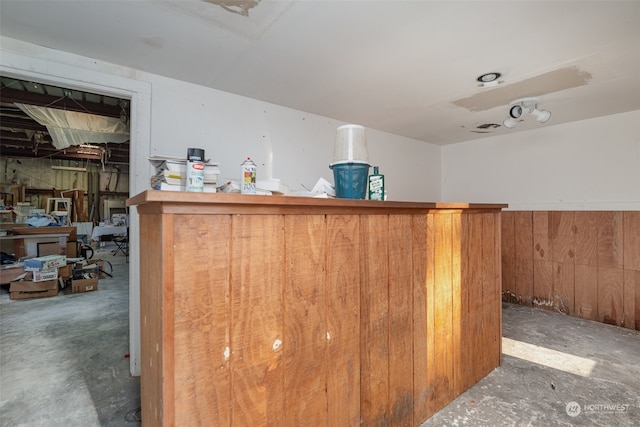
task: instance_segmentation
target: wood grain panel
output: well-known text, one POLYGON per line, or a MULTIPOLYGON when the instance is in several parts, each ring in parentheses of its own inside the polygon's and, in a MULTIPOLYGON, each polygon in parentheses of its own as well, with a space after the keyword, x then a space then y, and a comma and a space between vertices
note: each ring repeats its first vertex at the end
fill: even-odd
POLYGON ((149 250, 140 265, 140 275, 149 279, 141 282, 140 293, 140 320, 141 328, 144 332, 141 336, 141 414, 150 425, 161 425, 165 422, 172 423, 174 414, 172 400, 167 401, 167 408, 163 407, 163 393, 173 393, 173 382, 168 382, 166 389, 163 380, 165 372, 169 379, 173 379, 169 365, 163 359, 164 350, 172 347, 172 335, 163 338, 162 318, 163 320, 162 302, 166 292, 170 293, 170 287, 164 286, 163 277, 163 269, 173 278, 172 266, 163 265, 161 253, 164 245, 168 248, 172 247, 172 242, 162 243, 163 231, 172 229, 172 221, 163 222, 159 216, 140 216, 140 246, 149 250), (169 418, 164 414, 169 411, 169 418))
POLYGON ((466 359, 470 370, 470 376, 467 380, 466 385, 474 384, 480 379, 483 365, 483 360, 482 356, 478 356, 483 348, 483 324, 482 320, 483 310, 483 259, 482 250, 483 228, 483 220, 481 215, 470 215, 466 224, 467 227, 466 232, 468 243, 466 246, 468 253, 468 265, 465 271, 467 275, 466 281, 468 284, 468 309, 467 322, 464 328, 470 334, 468 346, 468 353, 470 357, 466 359))
POLYGON ((389 274, 388 270, 389 242, 389 231, 388 216, 372 215, 361 215, 360 220, 360 234, 361 256, 360 260, 361 284, 361 331, 360 335, 361 367, 361 420, 364 425, 389 425, 389 368, 388 364, 389 350, 389 305, 388 282, 389 274))
POLYGON ((575 237, 576 246, 575 263, 583 265, 598 266, 598 248, 598 213, 586 211, 576 211, 574 214, 574 222, 576 234, 575 237))
POLYGON ((635 278, 628 279, 627 283, 630 283, 630 281, 635 281, 635 310, 634 308, 635 314, 634 316, 635 320, 635 329, 640 331, 640 270, 630 270, 634 273, 635 278))
POLYGON ((622 212, 597 212, 598 222, 598 266, 607 267, 623 268, 623 216, 622 212))
POLYGON ((623 213, 624 233, 624 269, 640 271, 640 211, 628 211, 623 213))
POLYGON ((288 344, 283 332, 284 252, 284 217, 276 215, 243 215, 232 217, 231 264, 231 305, 232 315, 231 348, 233 425, 285 425, 284 394, 284 379, 282 367, 282 351, 288 344))
POLYGON ((285 247, 284 340, 283 357, 284 367, 285 407, 289 408, 285 414, 285 426, 299 426, 312 419, 321 426, 327 423, 326 364, 331 362, 326 359, 327 326, 326 317, 325 276, 326 242, 325 217, 321 215, 286 215, 285 220, 285 247))
POLYGON ((533 245, 534 251, 533 253, 534 261, 549 261, 553 259, 551 252, 552 252, 550 222, 551 212, 545 211, 536 211, 532 213, 533 229, 533 245))
POLYGON ((598 267, 598 321, 618 326, 622 324, 624 309, 623 302, 624 274, 622 269, 609 267, 598 267))
POLYGON ((638 320, 636 316, 637 309, 636 305, 640 284, 640 270, 624 270, 623 283, 623 321, 621 326, 631 329, 637 329, 638 320))
POLYGON ((494 367, 499 367, 502 363, 502 305, 500 299, 501 293, 502 273, 500 261, 501 257, 501 212, 494 212, 492 215, 494 216, 496 224, 496 232, 494 235, 494 247, 498 257, 494 261, 495 269, 497 277, 496 276, 495 289, 496 297, 495 302, 492 306, 497 314, 497 322, 496 326, 497 340, 497 351, 495 355, 495 360, 494 367))
POLYGON ((516 254, 515 231, 515 212, 511 211, 502 212, 501 223, 501 243, 502 253, 501 257, 502 279, 502 296, 504 301, 515 303, 517 302, 516 273, 516 254))
POLYGON ((514 220, 515 232, 516 268, 516 297, 518 302, 522 304, 531 306, 532 304, 534 278, 533 255, 534 248, 533 237, 533 213, 530 211, 517 211, 514 220))
MULTIPOLYGON (((463 371, 464 361, 462 351, 462 321, 464 317, 462 297, 463 297, 461 269, 463 261, 462 258, 462 214, 455 214, 451 215, 451 237, 452 241, 451 260, 451 294, 452 298, 451 317, 452 339, 453 373, 453 399, 464 391, 463 384, 463 380, 466 373, 463 371)), ((468 299, 468 290, 466 289, 465 295, 468 299)), ((468 301, 465 305, 465 309, 468 310, 468 301)))
POLYGON ((473 320, 470 315, 470 292, 471 270, 470 266, 471 260, 471 244, 470 227, 471 215, 463 214, 460 217, 460 302, 459 306, 460 314, 459 339, 455 343, 456 359, 454 363, 454 370, 455 382, 458 392, 463 392, 469 388, 473 383, 474 377, 474 365, 471 363, 473 359, 473 343, 474 335, 471 329, 473 326, 473 320))
POLYGON ((499 365, 501 341, 500 295, 499 291, 500 277, 500 264, 496 263, 500 256, 500 214, 490 213, 481 214, 483 221, 482 255, 483 259, 483 319, 485 334, 484 338, 485 348, 484 355, 483 372, 484 376, 499 365))
POLYGON ((215 218, 208 216, 180 215, 174 221, 175 251, 175 280, 185 285, 174 287, 174 375, 175 389, 174 402, 176 409, 175 425, 188 425, 195 418, 203 425, 231 425, 230 405, 231 393, 229 358, 230 313, 229 308, 229 254, 230 218, 226 216, 215 218), (191 263, 195 259, 202 259, 200 263, 191 263))
POLYGON ((412 278, 412 262, 406 262, 412 259, 412 221, 410 215, 389 215, 389 222, 389 362, 389 401, 390 413, 389 417, 390 425, 397 426, 411 426, 413 422, 413 380, 412 315, 413 299, 412 278))
POLYGON ((551 211, 549 218, 549 231, 551 242, 551 255, 550 260, 565 263, 573 263, 575 259, 575 235, 574 212, 570 211, 551 211))
POLYGON ((390 210, 369 204, 346 206, 330 204, 330 213, 321 205, 278 203, 276 198, 227 198, 231 202, 221 207, 216 198, 176 195, 181 200, 139 200, 143 243, 141 298, 143 334, 143 412, 149 425, 348 425, 418 425, 498 364, 495 335, 500 333, 500 215, 495 207, 487 214, 479 209, 413 210, 403 205, 390 210))
MULTIPOLYGON (((433 326, 433 319, 427 317, 428 310, 427 305, 432 303, 427 290, 428 283, 427 274, 428 264, 432 265, 427 256, 429 252, 428 247, 434 247, 429 239, 433 239, 433 234, 428 234, 428 218, 433 216, 421 215, 414 215, 412 228, 413 264, 413 356, 414 417, 413 425, 418 425, 424 420, 428 418, 433 414, 429 411, 429 383, 428 372, 430 367, 428 357, 429 325, 433 326)), ((433 277, 429 282, 433 283, 433 277)))
POLYGON ((598 268, 594 265, 587 265, 575 264, 575 315, 582 318, 592 320, 597 320, 598 316, 598 268))
POLYGON ((453 246, 452 237, 452 214, 436 214, 434 218, 435 248, 435 277, 434 300, 435 348, 435 378, 432 384, 431 400, 432 408, 436 411, 445 406, 453 397, 454 392, 453 383, 453 353, 452 308, 452 262, 451 264, 453 246))
POLYGON ((552 279, 553 283, 553 302, 554 310, 569 315, 575 315, 575 264, 572 262, 561 262, 553 261, 553 275, 552 279))
POLYGON ((533 305, 535 307, 544 309, 553 310, 553 264, 551 261, 537 260, 534 263, 534 276, 533 305))
POLYGON ((359 339, 360 319, 360 279, 358 269, 353 267, 359 264, 359 218, 354 215, 329 215, 327 219, 327 260, 326 275, 327 324, 328 326, 326 359, 330 365, 326 366, 328 411, 327 425, 359 426, 360 422, 360 360, 359 353, 360 343, 359 339))

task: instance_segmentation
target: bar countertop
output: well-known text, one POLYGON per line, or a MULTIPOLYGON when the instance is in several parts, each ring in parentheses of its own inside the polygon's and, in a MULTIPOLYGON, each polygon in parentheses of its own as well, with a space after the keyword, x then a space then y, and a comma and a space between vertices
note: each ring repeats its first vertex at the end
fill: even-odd
POLYGON ((255 206, 290 208, 332 209, 357 209, 394 211, 408 211, 415 212, 421 210, 427 211, 440 210, 500 210, 506 208, 508 204, 482 203, 445 202, 376 201, 336 198, 320 198, 285 195, 252 195, 233 193, 206 193, 147 190, 127 200, 127 206, 138 206, 153 203, 170 204, 174 205, 179 204, 214 204, 231 208, 235 206, 255 206))

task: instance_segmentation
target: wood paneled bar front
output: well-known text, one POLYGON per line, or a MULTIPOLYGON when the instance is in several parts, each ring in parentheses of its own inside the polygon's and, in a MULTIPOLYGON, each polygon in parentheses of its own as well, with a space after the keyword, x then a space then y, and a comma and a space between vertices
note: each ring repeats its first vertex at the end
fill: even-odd
POLYGON ((163 192, 149 190, 128 200, 140 213, 140 246, 142 371, 141 388, 143 425, 260 426, 357 426, 390 425, 417 426, 501 364, 501 289, 500 222, 501 204, 425 203, 225 194, 163 192))

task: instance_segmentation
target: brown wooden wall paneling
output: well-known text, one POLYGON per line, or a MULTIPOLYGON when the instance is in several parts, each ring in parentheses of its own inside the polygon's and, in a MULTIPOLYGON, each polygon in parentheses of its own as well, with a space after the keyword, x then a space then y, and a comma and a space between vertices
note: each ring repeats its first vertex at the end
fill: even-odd
MULTIPOLYGON (((141 378, 141 401, 146 403, 141 406, 141 414, 150 425, 162 425, 165 420, 170 419, 166 413, 174 414, 173 407, 170 402, 162 408, 156 404, 162 401, 162 396, 173 392, 173 381, 167 381, 167 389, 163 385, 163 379, 168 363, 164 363, 162 358, 163 350, 171 348, 171 335, 164 336, 162 324, 158 319, 163 319, 162 300, 170 288, 163 286, 162 277, 163 268, 169 270, 173 267, 161 264, 161 254, 163 245, 172 245, 172 241, 163 241, 162 237, 165 230, 170 234, 174 224, 170 221, 164 221, 158 216, 143 216, 140 222, 140 245, 150 251, 150 263, 141 265, 140 276, 149 278, 140 289, 141 319, 141 329, 145 331, 141 338, 141 368, 144 374, 141 378)), ((173 277, 173 271, 167 271, 169 277, 173 277)))
POLYGON ((623 269, 612 267, 598 267, 598 321, 609 324, 620 326, 624 317, 623 293, 624 285, 624 273, 623 269))
MULTIPOLYGON (((466 328, 471 334, 469 342, 469 354, 474 355, 479 355, 483 345, 483 323, 481 318, 483 311, 483 280, 482 257, 483 222, 481 215, 471 215, 468 219, 467 223, 468 231, 468 249, 469 255, 467 273, 468 291, 469 323, 466 328)), ((483 361, 481 357, 472 357, 467 360, 471 369, 471 377, 466 384, 477 382, 480 379, 483 365, 483 361)))
POLYGON ((575 236, 574 213, 570 211, 551 211, 549 218, 549 233, 551 248, 551 258, 553 265, 553 275, 552 279, 553 285, 553 310, 571 315, 575 315, 575 236))
POLYGON ((283 352, 288 346, 284 333, 283 292, 284 274, 283 270, 285 247, 283 234, 284 216, 268 215, 233 215, 231 242, 231 315, 233 328, 231 332, 232 410, 234 425, 285 425, 284 396, 283 352))
MULTIPOLYGON (((502 237, 503 282, 504 292, 509 287, 511 266, 507 265, 512 259, 510 251, 515 253, 516 282, 522 269, 518 254, 525 254, 523 242, 528 234, 529 224, 523 219, 532 214, 533 239, 532 247, 534 289, 530 294, 518 291, 516 301, 521 304, 528 295, 533 296, 536 306, 588 319, 640 330, 640 288, 636 279, 640 266, 640 211, 620 211, 532 212, 514 212, 514 246, 507 235, 502 237)), ((502 212, 503 233, 510 231, 509 212, 502 212)))
POLYGON ((412 260, 412 218, 408 215, 389 215, 389 281, 388 286, 389 292, 389 425, 398 426, 411 426, 413 422, 413 355, 412 334, 413 314, 412 263, 406 260, 412 260))
POLYGON ((597 229, 598 227, 598 265, 604 267, 623 268, 623 237, 624 233, 623 228, 623 212, 599 212, 595 213, 598 219, 597 229))
POLYGON ((500 283, 501 275, 500 263, 496 261, 500 259, 500 218, 498 214, 492 213, 481 213, 483 225, 482 230, 483 234, 482 243, 483 273, 483 321, 484 341, 485 348, 482 375, 483 377, 500 364, 501 344, 502 331, 500 327, 501 323, 500 311, 489 309, 493 306, 500 305, 500 294, 495 283, 500 283))
POLYGON ((432 384, 431 402, 433 410, 437 411, 451 401, 454 392, 453 359, 452 302, 452 271, 451 256, 453 247, 452 242, 452 214, 436 214, 434 218, 435 256, 434 313, 435 341, 435 380, 432 384))
POLYGON ((597 320, 598 306, 598 267, 595 265, 587 265, 575 264, 575 316, 590 320, 597 320))
POLYGON ((537 211, 533 212, 534 274, 533 303, 535 307, 541 308, 549 310, 553 310, 553 264, 551 260, 551 254, 552 248, 549 233, 549 219, 550 213, 545 211, 537 211))
POLYGON ((631 329, 636 329, 637 318, 636 315, 636 302, 638 290, 638 286, 640 286, 640 271, 632 270, 625 270, 623 272, 623 318, 620 326, 631 329))
POLYGON ((325 275, 326 243, 325 217, 321 215, 286 215, 285 220, 285 245, 284 338, 283 342, 285 407, 290 408, 284 415, 286 426, 300 426, 313 419, 319 426, 327 423, 326 363, 330 363, 326 358, 327 327, 326 317, 325 275), (313 400, 307 397, 314 396, 313 400))
MULTIPOLYGON (((454 213, 451 217, 451 291, 452 298, 451 315, 452 343, 453 367, 453 375, 452 379, 453 389, 452 399, 456 397, 464 391, 466 360, 466 355, 462 350, 463 344, 462 340, 463 296, 463 291, 461 283, 462 279, 462 243, 461 239, 462 233, 462 219, 463 215, 454 213)), ((469 292, 465 292, 467 299, 469 292)))
POLYGON ((574 213, 575 236, 576 246, 575 261, 577 265, 594 266, 598 266, 598 219, 599 213, 587 211, 578 211, 574 213))
POLYGON ((502 295, 503 301, 515 303, 519 301, 517 300, 516 277, 516 260, 515 237, 515 211, 503 211, 501 219, 501 240, 502 254, 501 259, 502 279, 502 295))
POLYGON ((361 366, 361 416, 363 425, 388 425, 389 421, 389 368, 388 364, 389 346, 388 336, 389 328, 389 313, 388 264, 389 232, 388 217, 379 215, 361 215, 360 220, 361 261, 360 268, 362 277, 361 288, 361 330, 360 334, 361 366))
POLYGON ((414 216, 413 225, 413 239, 414 255, 413 259, 414 285, 414 306, 413 310, 414 318, 414 380, 414 426, 425 420, 434 414, 431 403, 431 384, 435 377, 435 350, 434 305, 433 299, 435 282, 434 259, 434 214, 414 216))
POLYGON ((598 212, 598 314, 597 319, 601 322, 620 326, 624 318, 623 293, 624 274, 623 269, 623 212, 598 212))
POLYGON ((625 269, 640 271, 640 211, 628 211, 623 213, 624 241, 623 247, 624 251, 623 261, 625 269))
POLYGON ((623 260, 625 272, 624 279, 624 326, 633 329, 640 330, 640 211, 629 211, 623 213, 624 239, 624 255, 623 260))
POLYGON ((575 237, 575 294, 574 303, 576 316, 591 320, 597 320, 598 306, 598 299, 597 295, 598 283, 597 279, 598 273, 598 213, 586 211, 575 211, 574 215, 575 237))
POLYGON ((182 249, 175 252, 175 282, 182 284, 174 288, 174 309, 176 314, 174 321, 174 376, 175 391, 173 404, 181 409, 176 412, 175 425, 188 425, 193 418, 210 425, 231 425, 231 416, 229 404, 231 397, 231 388, 229 358, 230 315, 229 298, 229 257, 230 217, 213 218, 209 216, 184 215, 175 218, 175 245, 182 249), (214 380, 196 387, 196 379, 203 375, 214 380), (205 285, 196 289, 190 284, 198 282, 205 285), (204 259, 208 262, 192 263, 193 259, 204 259), (185 419, 180 416, 190 417, 185 419))
POLYGON ((329 364, 327 368, 327 395, 329 411, 327 421, 328 426, 336 425, 355 426, 360 425, 360 338, 359 334, 360 324, 360 282, 358 269, 360 252, 359 241, 359 221, 357 216, 349 215, 327 216, 327 276, 326 287, 328 340, 326 359, 329 364))
POLYGON ((470 299, 471 295, 470 283, 473 270, 471 266, 472 259, 471 252, 472 238, 470 224, 474 215, 468 215, 464 214, 460 216, 460 233, 461 237, 460 242, 460 303, 459 307, 460 315, 460 326, 459 339, 457 343, 457 351, 459 354, 456 360, 455 371, 456 394, 460 394, 472 386, 475 376, 472 353, 474 352, 473 342, 474 344, 475 334, 473 330, 475 321, 470 315, 471 309, 470 299))
POLYGON ((534 286, 533 237, 533 213, 530 211, 516 211, 514 214, 514 223, 516 270, 516 297, 519 303, 529 306, 533 305, 534 286))

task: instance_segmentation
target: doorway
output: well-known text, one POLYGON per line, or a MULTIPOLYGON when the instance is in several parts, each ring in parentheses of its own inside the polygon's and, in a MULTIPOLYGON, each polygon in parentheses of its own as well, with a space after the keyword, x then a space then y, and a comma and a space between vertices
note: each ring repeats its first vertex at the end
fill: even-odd
MULTIPOLYGON (((96 93, 129 100, 130 122, 130 141, 129 168, 131 172, 128 187, 129 194, 136 194, 148 188, 149 168, 147 157, 150 151, 151 129, 151 84, 147 82, 57 62, 53 59, 34 58, 12 51, 2 50, 4 64, 0 64, 0 74, 8 77, 30 81, 38 81, 44 83, 91 93, 96 93)), ((140 376, 140 350, 139 291, 139 240, 137 234, 139 220, 136 209, 129 209, 129 226, 132 231, 129 243, 129 327, 130 373, 135 376, 140 376)), ((56 58, 54 54, 49 58, 56 58)))

